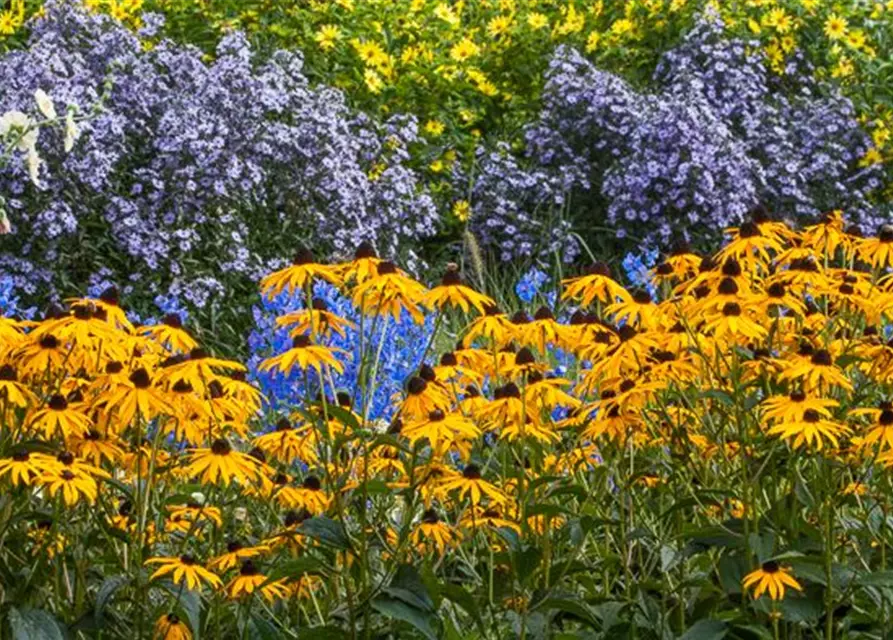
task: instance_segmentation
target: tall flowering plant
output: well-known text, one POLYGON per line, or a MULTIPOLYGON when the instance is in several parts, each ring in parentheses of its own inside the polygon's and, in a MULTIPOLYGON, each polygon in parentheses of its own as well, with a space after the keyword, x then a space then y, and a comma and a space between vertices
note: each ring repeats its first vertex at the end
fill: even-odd
POLYGON ((284 259, 286 237, 298 236, 328 252, 344 251, 363 239, 374 240, 385 252, 415 260, 412 243, 433 233, 436 216, 432 200, 408 165, 408 147, 419 135, 413 119, 396 117, 382 124, 348 110, 341 93, 328 87, 311 88, 300 54, 281 51, 259 61, 243 36, 233 33, 221 41, 211 63, 196 49, 164 40, 143 45, 158 27, 158 19, 147 19, 139 36, 105 15, 90 13, 77 2, 52 2, 33 26, 27 47, 0 56, 0 72, 4 85, 0 110, 21 109, 40 87, 55 99, 84 109, 107 92, 101 114, 82 126, 81 145, 62 156, 48 138, 36 145, 49 170, 40 191, 31 185, 26 174, 11 166, 0 172, 0 188, 5 193, 13 232, 0 244, 0 264, 25 292, 63 293, 66 288, 82 287, 92 273, 111 271, 120 286, 139 279, 153 296, 175 285, 186 301, 203 307, 212 295, 229 292, 259 276, 263 265, 284 259))
POLYGON ((247 381, 248 367, 209 354, 174 311, 155 324, 134 326, 115 295, 74 299, 34 321, 0 317, 0 574, 5 579, 0 621, 14 635, 54 637, 89 622, 109 637, 171 638, 308 635, 351 638, 386 636, 434 638, 465 633, 497 638, 701 635, 839 638, 854 629, 880 635, 890 624, 888 603, 893 409, 893 228, 883 225, 874 237, 855 236, 840 212, 798 230, 762 214, 726 231, 727 243, 704 257, 685 249, 626 265, 641 288, 625 288, 601 263, 563 280, 559 297, 541 291, 549 277, 531 270, 517 287, 526 307, 510 314, 464 282, 455 264, 429 287, 365 247, 343 262, 330 264, 306 251, 261 280, 261 290, 277 317, 267 329, 272 347, 250 365, 261 384, 284 379, 293 396, 267 412, 268 397, 247 381), (377 414, 376 388, 391 384, 387 326, 392 323, 421 338, 404 357, 409 376, 377 414), (359 357, 356 388, 343 380, 359 357), (350 334, 362 347, 339 342, 350 334))
POLYGON ((495 160, 496 153, 484 151, 473 178, 470 225, 471 229, 505 258, 529 255, 548 246, 544 230, 557 218, 565 256, 575 255, 577 240, 560 229, 577 228, 589 240, 607 227, 618 235, 667 245, 674 235, 695 239, 740 221, 760 202, 797 219, 813 220, 828 209, 846 209, 865 230, 877 227, 886 213, 871 197, 881 184, 879 167, 861 162, 872 141, 857 120, 851 103, 829 86, 817 83, 792 62, 783 78, 770 74, 765 58, 753 51, 746 41, 727 38, 715 16, 706 15, 680 45, 663 54, 648 90, 638 90, 619 76, 597 68, 580 52, 566 47, 558 48, 548 71, 540 118, 526 128, 526 162, 495 160))

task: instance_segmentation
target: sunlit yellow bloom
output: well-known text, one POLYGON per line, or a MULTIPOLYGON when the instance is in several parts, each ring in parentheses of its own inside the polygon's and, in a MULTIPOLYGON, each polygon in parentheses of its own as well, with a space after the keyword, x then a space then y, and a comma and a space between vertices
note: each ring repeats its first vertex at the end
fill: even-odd
POLYGON ((341 30, 335 25, 327 24, 320 27, 320 28, 314 36, 321 49, 328 51, 334 48, 341 39, 341 30))
POLYGON ((495 486, 482 478, 480 468, 473 464, 467 464, 463 471, 462 475, 445 481, 441 486, 442 490, 449 492, 458 490, 458 500, 463 500, 468 495, 472 505, 478 505, 483 497, 488 498, 490 502, 498 505, 506 502, 507 498, 503 492, 495 486))
POLYGON ((199 564, 193 556, 187 554, 177 557, 157 557, 148 559, 145 563, 146 565, 157 564, 161 565, 150 577, 151 581, 168 575, 176 586, 182 583, 190 589, 200 589, 204 582, 213 588, 219 588, 223 586, 219 577, 199 564))
POLYGON ((450 57, 454 60, 461 63, 480 54, 480 48, 470 37, 465 37, 450 48, 450 57))
POLYGON ((537 30, 548 27, 549 23, 548 17, 544 14, 537 12, 531 12, 527 17, 527 23, 532 29, 537 30))
POLYGON ((774 561, 767 561, 758 569, 748 574, 742 581, 742 587, 747 590, 753 589, 754 600, 760 598, 764 592, 768 593, 772 600, 780 600, 784 598, 786 586, 802 592, 802 587, 791 575, 789 569, 780 566, 774 561))
POLYGON ((462 541, 461 533, 439 518, 435 509, 429 509, 424 512, 421 521, 413 528, 410 538, 418 550, 432 549, 442 556, 449 549, 462 541))
POLYGON ((310 286, 314 279, 320 279, 336 285, 341 283, 337 272, 333 267, 317 263, 309 250, 302 249, 295 257, 292 265, 271 274, 263 278, 260 285, 261 289, 266 296, 271 299, 285 291, 292 293, 296 291, 302 291, 305 287, 310 286))
POLYGON ((284 374, 290 373, 293 369, 297 368, 302 371, 310 369, 316 370, 320 377, 324 377, 329 369, 333 370, 339 373, 343 372, 343 364, 335 357, 335 353, 346 353, 342 349, 312 344, 310 338, 305 335, 298 335, 293 338, 292 348, 279 355, 264 360, 260 365, 260 371, 277 371, 284 374))
POLYGON ((463 312, 468 313, 472 307, 484 314, 486 307, 496 304, 491 298, 477 292, 463 284, 456 265, 450 265, 440 284, 429 290, 423 300, 426 305, 433 308, 442 309, 448 306, 460 308, 463 312))
POLYGON ((286 580, 283 578, 271 581, 264 575, 260 573, 251 560, 247 560, 243 563, 238 575, 226 586, 226 592, 230 598, 237 599, 244 596, 248 596, 258 591, 270 602, 287 597, 290 589, 285 584, 286 580))
POLYGON ((190 476, 198 477, 203 483, 228 485, 232 480, 237 480, 243 484, 247 484, 257 479, 259 475, 259 463, 254 457, 235 451, 227 440, 219 439, 213 442, 210 448, 201 448, 192 450, 187 454, 188 464, 185 470, 190 476))

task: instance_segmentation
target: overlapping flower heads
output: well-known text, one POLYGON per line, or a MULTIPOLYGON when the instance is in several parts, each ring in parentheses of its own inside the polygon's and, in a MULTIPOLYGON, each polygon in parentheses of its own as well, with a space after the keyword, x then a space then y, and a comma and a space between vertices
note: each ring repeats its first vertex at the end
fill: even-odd
MULTIPOLYGON (((700 525, 720 525, 732 541, 722 548, 757 601, 764 592, 774 602, 811 587, 809 572, 800 577, 794 561, 820 552, 828 562, 856 561, 849 546, 803 545, 798 530, 821 518, 835 538, 861 535, 840 525, 882 489, 893 461, 893 347, 893 228, 884 225, 873 238, 854 235, 838 211, 798 231, 757 209, 711 257, 680 250, 664 257, 651 273, 655 293, 622 287, 603 264, 565 280, 558 306, 510 312, 464 282, 455 264, 430 288, 364 243, 349 262, 326 265, 307 251, 262 281, 262 295, 303 297, 304 303, 277 320, 292 342, 257 364, 257 370, 300 380, 270 414, 260 393, 243 379, 245 367, 206 353, 173 315, 151 327, 131 326, 114 290, 49 309, 40 322, 0 318, 0 479, 19 518, 3 534, 28 557, 48 558, 90 557, 100 571, 111 571, 125 552, 135 586, 166 590, 167 596, 131 605, 163 627, 188 635, 182 592, 218 594, 237 604, 255 598, 314 624, 328 622, 342 593, 369 588, 402 565, 423 560, 437 580, 462 567, 493 568, 492 552, 509 565, 503 585, 479 576, 461 582, 468 590, 522 608, 537 602, 536 584, 551 585, 538 551, 533 572, 520 576, 514 553, 546 545, 566 560, 591 543, 592 555, 573 560, 610 572, 601 598, 623 593, 654 577, 655 566, 629 565, 614 573, 600 564, 607 553, 665 553, 614 532, 619 526, 657 526, 649 496, 665 484, 688 501, 674 506, 700 525), (426 323, 436 319, 401 390, 390 397, 389 421, 370 412, 391 322, 426 323), (342 316, 315 294, 322 281, 353 306, 357 319, 342 316), (356 351, 336 346, 358 322, 375 327, 356 351), (785 512, 797 525, 780 520, 778 510, 805 490, 818 497, 785 512), (345 390, 335 377, 356 366, 356 388, 345 390), (94 544, 88 533, 114 531, 112 547, 94 544)), ((825 604, 856 596, 827 591, 825 604)), ((732 600, 716 600, 711 607, 734 610, 732 600)), ((579 587, 568 575, 562 589, 579 587)))
POLYGON ((26 47, 0 56, 4 91, 0 98, 0 111, 30 109, 37 88, 58 102, 87 113, 104 94, 101 113, 81 127, 81 139, 70 154, 62 154, 62 135, 44 136, 37 148, 44 161, 39 189, 30 184, 27 168, 13 165, 0 170, 0 180, 12 228, 0 252, 0 267, 15 278, 17 287, 29 294, 60 289, 61 271, 79 272, 82 287, 88 277, 105 266, 120 284, 141 277, 147 295, 178 285, 185 300, 199 307, 243 278, 256 279, 271 259, 280 258, 292 247, 277 247, 277 234, 260 233, 260 229, 295 230, 332 251, 346 251, 364 238, 375 241, 383 252, 412 256, 416 241, 433 233, 436 214, 433 202, 409 165, 407 148, 419 138, 415 120, 398 116, 381 123, 350 111, 341 92, 325 86, 312 87, 304 71, 301 53, 283 51, 261 58, 243 35, 233 33, 222 39, 211 62, 195 49, 165 40, 149 46, 117 20, 88 11, 80 2, 50 1, 34 24, 26 47))

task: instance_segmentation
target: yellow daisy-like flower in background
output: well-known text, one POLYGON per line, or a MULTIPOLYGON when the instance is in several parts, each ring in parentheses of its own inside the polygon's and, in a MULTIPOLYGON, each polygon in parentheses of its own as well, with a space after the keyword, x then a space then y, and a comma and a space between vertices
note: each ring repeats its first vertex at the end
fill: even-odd
POLYGON ((150 580, 169 576, 175 585, 183 583, 191 590, 199 589, 205 584, 214 588, 220 588, 224 585, 218 576, 202 566, 192 555, 185 554, 177 557, 157 557, 148 559, 144 564, 148 565, 157 564, 162 565, 150 576, 150 580))
POLYGON ((6 476, 13 486, 29 486, 40 476, 58 467, 56 460, 51 456, 37 452, 32 452, 23 449, 14 451, 9 458, 0 458, 0 479, 6 476))
POLYGON ((474 464, 467 464, 460 476, 448 480, 441 485, 441 489, 446 492, 458 491, 458 499, 462 500, 467 496, 470 500, 472 505, 478 505, 483 497, 496 504, 504 504, 507 500, 507 496, 495 486, 482 478, 480 467, 474 464))
POLYGON ((452 46, 450 50, 450 57, 457 62, 464 62, 480 54, 480 47, 469 37, 467 36, 452 46))
POLYGON ((370 92, 374 94, 380 94, 385 85, 380 74, 372 69, 366 69, 363 76, 365 85, 370 92))
POLYGON ((537 12, 532 12, 528 14, 526 22, 531 29, 536 30, 547 28, 549 24, 549 18, 545 14, 537 12))
POLYGON ((410 536, 412 542, 420 552, 430 548, 434 550, 442 557, 448 549, 461 542, 462 538, 461 532, 453 528, 441 519, 434 508, 426 510, 423 514, 420 522, 414 527, 410 536))
MULTIPOLYGON (((36 406, 39 402, 37 396, 24 384, 19 382, 15 367, 10 364, 5 364, 0 367, 0 398, 13 406, 23 408, 36 406)), ((0 420, 4 417, 0 414, 0 420)))
POLYGON ((252 546, 243 546, 238 540, 234 540, 227 543, 226 552, 212 559, 208 564, 208 568, 215 571, 224 572, 237 566, 240 562, 270 551, 270 546, 263 544, 252 546))
POLYGON ((889 266, 893 266, 893 225, 885 224, 880 227, 877 237, 861 239, 856 245, 856 249, 860 257, 875 268, 882 269, 889 266))
POLYGON ((174 354, 179 353, 188 353, 198 346, 197 342, 183 327, 181 316, 175 313, 166 314, 160 324, 140 328, 140 333, 147 335, 174 354))
POLYGON ((834 40, 840 40, 846 37, 848 29, 848 22, 845 18, 833 13, 828 16, 824 23, 824 32, 829 39, 834 40))
POLYGON ((851 431, 845 426, 824 417, 818 410, 808 409, 803 412, 802 417, 787 421, 779 422, 767 430, 767 435, 776 435, 785 440, 794 440, 791 444, 792 448, 797 449, 804 445, 813 446, 819 451, 823 450, 825 439, 835 446, 839 447, 839 437, 847 434, 851 431))
POLYGON ((334 48, 341 39, 341 31, 338 26, 330 24, 322 25, 314 36, 321 49, 325 51, 329 51, 334 48))
POLYGON ((260 364, 260 371, 277 371, 283 374, 287 374, 296 368, 303 371, 314 369, 322 378, 329 369, 339 373, 343 372, 343 366, 334 355, 340 352, 347 353, 342 349, 312 344, 310 337, 306 335, 298 335, 293 338, 292 348, 281 354, 265 360, 260 364))
POLYGON ((429 120, 424 127, 424 131, 431 136, 435 138, 440 137, 444 133, 445 129, 445 125, 441 122, 437 120, 429 120))
POLYGON ((760 568, 746 575, 742 581, 742 587, 747 590, 752 590, 753 599, 759 599, 764 593, 768 593, 772 600, 783 600, 787 586, 801 592, 803 587, 791 576, 790 569, 780 566, 776 561, 769 561, 762 564, 760 568))
POLYGON ((467 222, 469 220, 471 213, 471 204, 466 200, 459 200, 453 203, 452 212, 456 219, 463 223, 467 222))
POLYGON ((492 38, 496 39, 504 37, 510 32, 513 22, 512 16, 506 15, 502 15, 492 18, 487 25, 487 34, 492 38))
POLYGON ((40 483, 46 488, 49 497, 61 496, 65 505, 71 507, 83 500, 90 504, 94 503, 98 495, 98 486, 95 480, 88 475, 74 471, 61 465, 44 472, 39 479, 40 483))

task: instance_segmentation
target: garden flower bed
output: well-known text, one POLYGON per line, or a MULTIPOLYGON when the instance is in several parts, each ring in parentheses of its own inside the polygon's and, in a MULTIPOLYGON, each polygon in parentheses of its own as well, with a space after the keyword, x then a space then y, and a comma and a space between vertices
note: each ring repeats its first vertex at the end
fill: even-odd
POLYGON ((891 3, 776 0, 756 3, 644 0, 617 3, 540 0, 269 2, 265 0, 13 0, 0 9, 0 637, 18 640, 251 638, 640 640, 882 639, 893 625, 893 571, 888 566, 893 456, 893 214, 889 171, 891 3))

